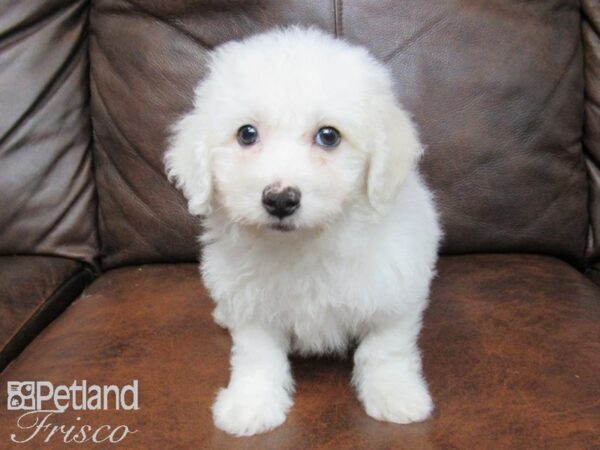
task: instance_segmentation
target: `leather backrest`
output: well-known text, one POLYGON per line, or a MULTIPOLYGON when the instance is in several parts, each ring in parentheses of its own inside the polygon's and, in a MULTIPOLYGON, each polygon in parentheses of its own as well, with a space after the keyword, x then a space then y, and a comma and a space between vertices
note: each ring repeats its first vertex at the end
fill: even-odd
POLYGON ((600 260, 600 0, 582 0, 583 19, 582 24, 582 36, 584 48, 585 65, 585 104, 584 143, 587 156, 587 162, 590 187, 590 229, 587 253, 587 264, 598 264, 600 260))
POLYGON ((192 89, 205 73, 205 52, 216 45, 279 25, 295 23, 313 24, 350 41, 364 45, 389 65, 396 79, 398 97, 413 114, 428 150, 421 165, 438 199, 446 232, 443 253, 492 252, 531 252, 557 255, 579 264, 583 260, 588 225, 586 172, 581 143, 583 119, 583 68, 579 3, 567 0, 525 2, 514 0, 406 0, 366 0, 319 2, 283 1, 133 1, 99 0, 93 3, 91 18, 91 86, 95 163, 101 211, 100 224, 106 267, 134 262, 192 260, 197 257, 197 224, 187 213, 182 195, 166 182, 162 162, 169 125, 191 106, 192 89))
POLYGON ((87 15, 89 6, 87 1, 60 0, 29 1, 12 0, 0 2, 0 254, 39 254, 61 256, 93 262, 98 254, 96 219, 97 208, 90 147, 91 140, 88 95, 87 15))

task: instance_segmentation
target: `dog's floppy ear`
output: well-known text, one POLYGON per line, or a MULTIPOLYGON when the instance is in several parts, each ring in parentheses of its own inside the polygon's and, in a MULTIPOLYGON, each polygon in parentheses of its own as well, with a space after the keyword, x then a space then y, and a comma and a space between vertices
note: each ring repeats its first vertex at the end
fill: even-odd
POLYGON ((370 155, 367 183, 367 192, 369 203, 378 213, 383 213, 394 198, 399 189, 409 172, 415 165, 423 151, 416 128, 410 117, 392 98, 385 101, 376 125, 376 137, 373 141, 374 146, 370 155))
POLYGON ((198 215, 205 215, 209 213, 212 194, 212 178, 209 157, 201 128, 201 121, 197 109, 183 117, 173 126, 170 142, 164 160, 168 177, 178 188, 182 190, 188 202, 188 208, 191 214, 198 215))

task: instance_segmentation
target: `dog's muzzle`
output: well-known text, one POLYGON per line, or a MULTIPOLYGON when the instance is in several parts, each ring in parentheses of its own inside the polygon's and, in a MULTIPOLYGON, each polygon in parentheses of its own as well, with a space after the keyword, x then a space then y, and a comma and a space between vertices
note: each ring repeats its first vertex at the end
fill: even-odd
POLYGON ((299 208, 300 204, 301 194, 300 190, 294 187, 288 187, 281 189, 280 185, 276 184, 267 186, 263 191, 262 196, 262 204, 266 211, 271 215, 279 218, 280 219, 290 216, 299 208))

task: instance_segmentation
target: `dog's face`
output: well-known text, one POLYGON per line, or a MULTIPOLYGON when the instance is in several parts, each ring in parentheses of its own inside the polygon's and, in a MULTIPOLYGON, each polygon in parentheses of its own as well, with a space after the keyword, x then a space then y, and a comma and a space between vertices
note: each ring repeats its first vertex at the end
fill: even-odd
POLYGON ((395 104, 388 72, 363 50, 316 31, 293 28, 260 35, 244 41, 226 44, 212 53, 209 75, 196 90, 195 109, 176 124, 171 147, 166 156, 168 173, 185 192, 192 214, 207 214, 216 209, 225 211, 230 221, 246 226, 285 231, 322 228, 342 214, 349 205, 361 201, 372 206, 374 211, 383 212, 421 151, 414 127, 406 114, 395 104))

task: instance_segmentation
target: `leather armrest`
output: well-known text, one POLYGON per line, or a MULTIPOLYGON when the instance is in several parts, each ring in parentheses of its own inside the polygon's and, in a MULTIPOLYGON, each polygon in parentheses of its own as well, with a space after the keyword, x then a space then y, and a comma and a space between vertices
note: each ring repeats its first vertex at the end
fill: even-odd
POLYGON ((76 261, 62 258, 41 256, 0 256, 0 371, 4 369, 42 329, 62 312, 80 293, 93 278, 93 273, 88 267, 76 261))

